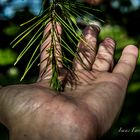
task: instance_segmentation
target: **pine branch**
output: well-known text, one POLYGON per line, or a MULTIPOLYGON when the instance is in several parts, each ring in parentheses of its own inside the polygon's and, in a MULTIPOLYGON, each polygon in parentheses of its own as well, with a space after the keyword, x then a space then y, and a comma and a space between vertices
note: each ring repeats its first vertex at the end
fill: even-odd
MULTIPOLYGON (((72 65, 74 57, 76 60, 77 43, 81 40, 85 41, 82 38, 82 32, 80 28, 78 27, 78 23, 77 21, 79 18, 82 19, 83 15, 93 16, 93 12, 99 12, 99 10, 91 8, 86 6, 82 3, 78 1, 64 0, 51 0, 48 7, 42 11, 43 7, 41 11, 38 16, 37 16, 22 24, 20 26, 24 26, 32 23, 32 25, 30 26, 13 40, 11 44, 13 48, 17 46, 24 39, 31 33, 35 30, 38 29, 31 39, 17 58, 17 59, 15 63, 16 65, 21 59, 30 49, 31 47, 35 47, 34 52, 29 61, 27 65, 24 73, 21 79, 22 81, 26 75, 31 68, 39 57, 41 53, 40 51, 40 54, 37 53, 41 45, 47 40, 49 41, 46 45, 46 58, 39 63, 41 63, 47 60, 48 62, 46 66, 46 67, 42 73, 42 76, 47 70, 47 69, 52 72, 51 78, 50 81, 50 86, 54 89, 58 91, 62 91, 63 87, 61 82, 59 78, 60 73, 60 69, 63 67, 72 73, 72 65), (35 46, 35 45, 39 38, 43 35, 43 31, 46 26, 50 26, 51 24, 51 26, 50 30, 46 33, 41 41, 38 42, 40 43, 35 46), (60 36, 60 34, 57 28, 58 25, 62 28, 63 32, 60 36)), ((46 0, 44 0, 43 2, 42 8, 45 4, 46 0)))

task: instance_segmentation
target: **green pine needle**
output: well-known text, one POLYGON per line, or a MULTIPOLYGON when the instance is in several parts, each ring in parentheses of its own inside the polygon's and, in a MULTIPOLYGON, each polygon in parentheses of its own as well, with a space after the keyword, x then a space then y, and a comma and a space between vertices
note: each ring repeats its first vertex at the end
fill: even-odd
MULTIPOLYGON (((24 31, 15 38, 11 43, 11 44, 13 48, 15 47, 31 33, 36 30, 36 32, 19 55, 15 63, 16 65, 29 50, 34 47, 34 51, 28 63, 21 79, 22 80, 23 80, 36 61, 37 61, 40 55, 40 52, 38 55, 38 51, 40 47, 44 42, 47 38, 51 36, 51 39, 49 43, 51 44, 51 48, 47 51, 48 55, 48 59, 51 64, 52 75, 50 81, 50 86, 55 90, 60 91, 64 91, 63 86, 61 82, 59 80, 59 64, 61 63, 63 67, 67 69, 71 73, 73 73, 72 68, 73 59, 81 58, 79 56, 75 56, 77 55, 76 50, 77 52, 77 44, 80 40, 84 41, 82 38, 82 32, 80 28, 79 29, 77 21, 79 17, 80 19, 84 18, 84 15, 93 16, 93 12, 101 12, 100 10, 85 6, 82 2, 75 1, 69 0, 52 0, 47 8, 43 10, 43 6, 45 5, 46 0, 44 0, 39 15, 21 24, 20 26, 31 25, 24 31), (43 36, 43 31, 46 26, 51 23, 52 27, 50 30, 38 44, 37 43, 40 37, 43 36), (56 28, 57 24, 58 23, 60 24, 63 31, 63 33, 61 37, 59 36, 56 28), (59 42, 62 52, 62 58, 61 61, 59 56, 58 58, 58 52, 57 45, 59 42), (70 58, 67 56, 71 56, 70 58)), ((103 20, 99 19, 95 16, 94 17, 99 20, 101 21, 103 20)), ((46 70, 49 65, 49 63, 46 68, 46 70)))

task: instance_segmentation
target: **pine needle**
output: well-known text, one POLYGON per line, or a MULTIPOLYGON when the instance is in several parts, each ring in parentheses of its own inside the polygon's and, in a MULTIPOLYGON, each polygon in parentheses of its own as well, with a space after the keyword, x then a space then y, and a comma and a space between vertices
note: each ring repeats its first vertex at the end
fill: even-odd
MULTIPOLYGON (((36 32, 21 52, 17 58, 16 62, 14 63, 17 64, 22 58, 22 57, 26 55, 27 51, 31 51, 29 50, 34 47, 34 51, 26 67, 22 77, 21 78, 22 81, 24 78, 40 56, 41 52, 38 55, 38 51, 40 47, 45 41, 47 39, 51 36, 50 43, 49 41, 47 45, 51 46, 47 52, 47 57, 48 63, 46 67, 46 69, 51 65, 52 74, 51 77, 50 82, 50 86, 54 89, 58 91, 64 91, 61 81, 59 81, 59 64, 60 64, 72 74, 75 75, 72 68, 73 59, 79 59, 82 63, 82 61, 79 55, 78 57, 77 48, 77 42, 81 41, 85 43, 86 44, 84 41, 82 32, 77 23, 78 18, 83 19, 84 15, 88 15, 88 17, 93 17, 93 12, 101 12, 100 10, 85 6, 83 3, 75 1, 67 0, 51 0, 47 8, 43 10, 46 0, 43 0, 42 7, 40 11, 39 15, 21 24, 20 26, 31 25, 24 31, 20 34, 11 42, 12 48, 14 48, 23 40, 30 34, 34 31, 36 31, 36 32), (50 24, 51 22, 52 28, 46 34, 40 42, 39 40, 42 35, 43 37, 43 30, 46 26, 50 24), (61 37, 58 33, 57 28, 57 24, 58 22, 63 30, 63 33, 61 37), (59 43, 60 49, 59 51, 57 47, 59 43), (72 56, 72 58, 69 58, 68 55, 72 56), (36 43, 39 41, 39 44, 36 43), (61 50, 62 50, 62 54, 60 51, 61 50), (60 54, 61 56, 58 55, 60 54)), ((97 17, 94 14, 94 18, 100 20, 98 21, 103 21, 97 17)), ((42 63, 41 61, 40 64, 42 63)))

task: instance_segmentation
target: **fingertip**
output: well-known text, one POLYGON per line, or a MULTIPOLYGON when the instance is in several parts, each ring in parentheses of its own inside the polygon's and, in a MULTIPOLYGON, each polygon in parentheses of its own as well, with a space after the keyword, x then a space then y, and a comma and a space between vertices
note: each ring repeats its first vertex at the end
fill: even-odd
POLYGON ((134 45, 129 45, 125 47, 123 51, 123 53, 126 53, 131 54, 137 57, 138 57, 138 47, 134 45))
POLYGON ((100 27, 96 25, 92 24, 89 24, 89 25, 85 27, 84 32, 84 33, 82 34, 87 35, 91 34, 93 38, 94 37, 97 37, 100 31, 100 27))
POLYGON ((90 21, 89 24, 89 26, 93 26, 92 27, 97 29, 98 31, 99 33, 102 27, 100 23, 101 22, 95 21, 90 21))
POLYGON ((103 42, 107 47, 108 45, 113 47, 113 49, 116 45, 115 39, 114 41, 111 37, 106 37, 103 42))

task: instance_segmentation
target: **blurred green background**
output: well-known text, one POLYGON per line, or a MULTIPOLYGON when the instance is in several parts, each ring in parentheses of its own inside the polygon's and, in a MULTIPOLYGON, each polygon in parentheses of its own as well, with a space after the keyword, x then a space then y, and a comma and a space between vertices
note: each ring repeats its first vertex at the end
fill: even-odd
MULTIPOLYGON (((22 61, 15 66, 13 65, 15 60, 19 53, 23 48, 30 38, 30 36, 19 46, 15 49, 11 49, 10 43, 18 34, 25 30, 25 27, 20 28, 20 24, 28 20, 34 16, 38 14, 41 7, 41 0, 0 0, 0 85, 4 86, 12 84, 17 84, 21 83, 20 80, 22 74, 28 61, 32 51, 28 52, 26 56, 22 58, 22 61)), ((102 10, 104 12, 96 15, 105 21, 102 25, 102 30, 100 34, 100 41, 105 37, 109 36, 115 39, 117 43, 117 47, 116 51, 115 60, 117 61, 120 55, 122 50, 126 45, 131 44, 136 44, 139 48, 140 44, 140 0, 106 0, 100 6, 94 7, 102 10)), ((140 112, 139 106, 140 92, 140 78, 139 74, 140 70, 140 56, 139 58, 136 69, 132 79, 129 85, 128 92, 124 103, 123 108, 119 117, 110 130, 102 139, 113 140, 117 140, 122 138, 125 139, 140 140, 140 112), (120 128, 127 129, 137 129, 139 132, 128 133, 126 132, 120 133, 119 130, 120 128)), ((38 75, 38 68, 35 64, 32 69, 26 77, 22 83, 30 83, 35 81, 38 75)), ((0 124, 0 140, 8 140, 8 130, 4 126, 0 124)))

